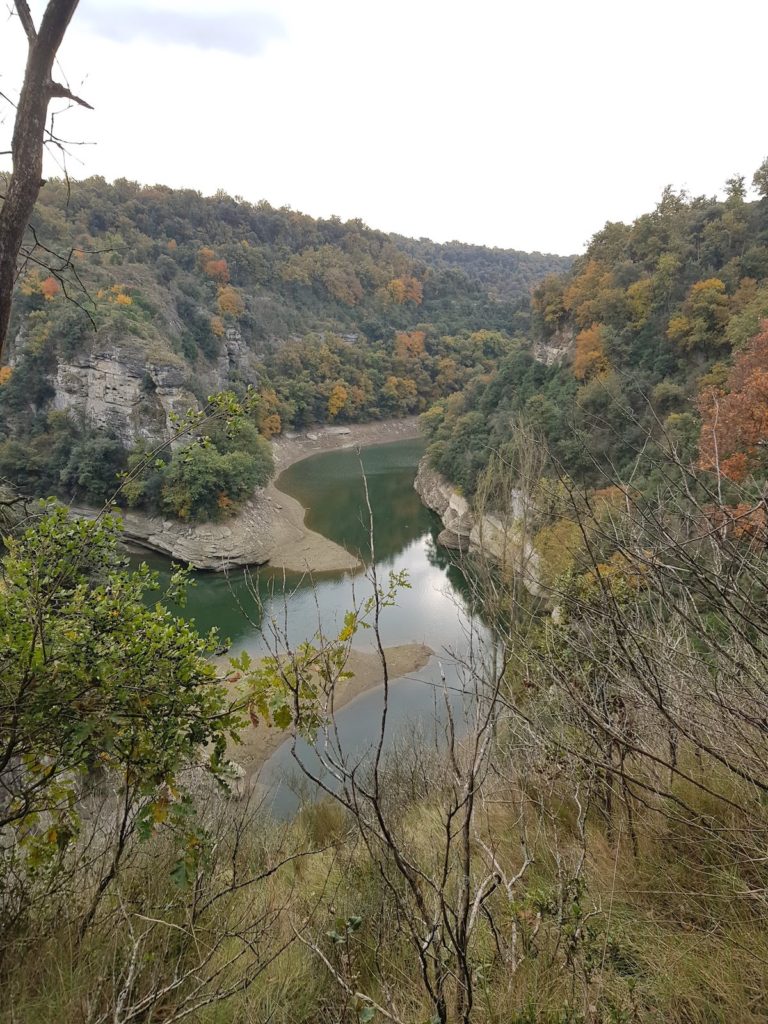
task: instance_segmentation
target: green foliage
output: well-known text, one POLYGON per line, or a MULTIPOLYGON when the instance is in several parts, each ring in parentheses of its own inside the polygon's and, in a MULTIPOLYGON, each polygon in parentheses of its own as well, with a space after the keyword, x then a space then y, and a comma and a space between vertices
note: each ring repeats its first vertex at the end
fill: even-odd
MULTIPOLYGON (((222 194, 206 198, 195 192, 91 178, 78 183, 49 180, 36 209, 37 228, 51 245, 69 243, 77 235, 85 251, 114 248, 108 258, 96 253, 80 258, 78 270, 95 298, 99 328, 108 323, 146 340, 163 338, 149 320, 153 309, 176 325, 170 328, 189 357, 216 358, 220 347, 209 326, 227 282, 240 298, 233 319, 250 349, 263 341, 302 337, 313 331, 358 332, 363 345, 426 322, 445 335, 466 329, 519 330, 525 326, 529 287, 543 276, 564 269, 570 261, 557 256, 403 238, 370 229, 360 221, 317 220, 286 208, 276 210, 263 201, 255 205, 222 194), (116 302, 116 286, 133 301, 116 302)), ((48 303, 33 286, 20 299, 17 315, 22 318, 35 308, 60 316, 61 296, 48 303)))
MULTIPOLYGON (((201 638, 192 625, 176 617, 161 604, 150 606, 145 597, 158 583, 146 566, 130 573, 118 551, 118 528, 110 517, 95 521, 72 519, 63 508, 51 506, 21 537, 9 539, 0 570, 0 760, 6 767, 0 811, 0 826, 11 826, 35 863, 54 855, 77 835, 80 824, 79 790, 96 774, 116 779, 133 801, 144 802, 140 817, 149 833, 155 825, 185 813, 179 800, 181 769, 194 761, 221 775, 226 741, 234 735, 239 722, 207 656, 214 647, 216 636, 201 638)), ((182 599, 186 578, 177 573, 167 599, 182 599)))
POLYGON ((260 399, 253 391, 247 391, 242 401, 229 391, 210 397, 204 410, 173 418, 173 428, 183 446, 174 451, 167 464, 162 457, 167 451, 167 445, 152 447, 144 443, 129 453, 117 438, 76 420, 66 413, 52 412, 42 422, 34 421, 26 443, 11 437, 0 443, 0 476, 10 480, 25 494, 56 494, 75 501, 100 505, 112 499, 153 511, 161 510, 181 518, 214 519, 233 513, 257 488, 266 485, 275 470, 270 446, 249 417, 258 411, 260 399))
POLYGON ((72 409, 75 426, 51 419, 52 400, 74 365, 73 376, 105 356, 144 366, 147 386, 132 411, 128 429, 154 443, 169 439, 160 385, 170 379, 189 387, 204 405, 206 392, 225 386, 241 394, 250 383, 258 389, 262 409, 252 418, 267 439, 285 429, 330 421, 351 422, 424 412, 435 398, 461 390, 476 374, 489 372, 510 344, 510 335, 528 327, 528 287, 542 276, 567 267, 571 261, 554 256, 410 240, 369 229, 361 221, 317 220, 292 211, 215 196, 92 178, 77 184, 48 180, 35 213, 37 231, 53 249, 78 242, 77 279, 70 284, 95 323, 34 267, 17 286, 11 334, 18 339, 11 376, 0 381, 0 471, 25 492, 99 503, 114 492, 114 471, 129 470, 126 498, 132 503, 196 518, 225 514, 241 500, 252 480, 264 480, 268 469, 263 445, 239 446, 250 454, 251 464, 213 440, 214 451, 173 457, 167 470, 137 469, 140 460, 119 451, 115 439, 80 421, 86 409, 72 409), (27 466, 21 455, 33 439, 27 466), (68 431, 70 451, 59 443, 68 431))
POLYGON ((630 471, 639 487, 654 474, 650 465, 656 451, 654 442, 666 443, 668 433, 691 461, 695 460, 697 394, 704 388, 724 382, 733 353, 744 348, 768 315, 768 204, 744 202, 744 181, 738 174, 728 181, 726 202, 665 190, 656 209, 630 225, 609 224, 594 236, 585 253, 564 276, 549 276, 533 288, 532 340, 539 346, 555 344, 566 357, 553 365, 540 365, 524 346, 503 356, 490 374, 473 374, 457 397, 443 398, 422 421, 431 442, 429 452, 434 465, 471 495, 492 450, 504 452, 516 424, 521 421, 538 433, 564 471, 582 483, 598 485, 606 474, 612 478, 630 471))
POLYGON ((118 479, 125 462, 125 449, 118 440, 102 433, 92 433, 76 443, 71 450, 69 459, 60 472, 60 482, 66 494, 82 495, 85 500, 102 504, 114 495, 119 485, 118 479))
POLYGON ((0 476, 10 480, 25 494, 55 494, 80 502, 101 504, 115 493, 119 485, 118 477, 125 465, 127 452, 119 440, 108 433, 78 422, 66 413, 54 412, 32 423, 26 438, 6 437, 0 444, 0 476))
POLYGON ((345 613, 343 627, 335 637, 329 637, 321 631, 296 646, 287 657, 273 656, 263 658, 256 664, 246 651, 229 660, 249 701, 251 720, 255 724, 260 720, 283 730, 292 725, 305 737, 312 739, 321 723, 333 711, 333 693, 337 683, 351 677, 346 667, 353 639, 361 629, 370 629, 379 613, 395 604, 398 591, 410 587, 406 573, 391 571, 385 585, 377 583, 375 592, 358 607, 345 613))
POLYGON ((274 473, 274 462, 270 446, 245 414, 245 408, 235 403, 224 418, 214 410, 210 419, 201 421, 200 433, 192 443, 175 450, 167 464, 162 459, 154 461, 146 451, 139 450, 131 456, 124 490, 128 504, 157 508, 181 519, 209 520, 221 518, 236 511, 257 487, 264 487, 274 473))
POLYGON ((161 494, 161 507, 178 518, 209 519, 215 518, 227 509, 237 505, 250 495, 259 480, 258 464, 246 451, 232 451, 223 453, 212 443, 192 445, 174 453, 164 475, 161 494))
POLYGON ((753 186, 763 198, 768 198, 768 158, 766 158, 755 172, 752 181, 753 186))

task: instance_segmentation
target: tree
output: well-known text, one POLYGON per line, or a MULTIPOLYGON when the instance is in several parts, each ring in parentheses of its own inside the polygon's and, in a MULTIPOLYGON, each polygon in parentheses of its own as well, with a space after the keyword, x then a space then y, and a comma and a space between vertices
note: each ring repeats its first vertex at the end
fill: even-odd
POLYGON ((579 333, 576 338, 573 366, 573 373, 577 380, 585 380, 606 371, 608 365, 604 349, 604 327, 598 323, 593 323, 590 327, 586 328, 579 333))
POLYGON ((337 382, 333 387, 329 396, 327 410, 329 419, 335 419, 345 407, 348 399, 348 390, 342 382, 337 382))
POLYGON ((231 285, 225 285, 219 288, 218 299, 218 307, 222 316, 234 318, 241 316, 245 309, 245 303, 239 291, 231 285))
POLYGON ((49 102, 55 98, 65 98, 92 110, 88 103, 52 79, 52 67, 70 21, 77 7, 78 0, 49 0, 37 30, 26 0, 15 0, 15 8, 28 40, 28 58, 20 96, 17 106, 11 146, 12 170, 0 214, 0 358, 9 326, 12 294, 16 275, 17 260, 22 248, 27 227, 42 184, 42 162, 45 140, 54 138, 46 125, 49 102))
POLYGON ((752 185, 764 199, 768 196, 768 156, 755 172, 752 179, 752 185))
POLYGON ((61 506, 52 508, 19 537, 8 541, 8 550, 0 566, 0 828, 11 827, 38 860, 63 849, 76 836, 81 823, 77 793, 98 773, 117 779, 125 792, 126 827, 136 827, 141 805, 158 821, 179 793, 178 771, 196 758, 220 773, 227 736, 234 735, 236 720, 212 664, 205 657, 214 647, 214 637, 200 638, 193 626, 159 605, 149 606, 145 597, 158 583, 146 566, 130 573, 118 549, 117 524, 109 517, 95 521, 74 519, 61 506))
POLYGON ((768 321, 764 321, 762 330, 742 349, 734 360, 723 388, 713 385, 705 388, 699 398, 699 411, 702 417, 699 454, 701 468, 719 472, 733 480, 740 481, 750 472, 765 465, 764 445, 768 437, 768 372, 766 368, 768 356, 768 321))
POLYGON ((731 203, 739 204, 743 202, 746 195, 745 176, 736 174, 726 180, 725 186, 726 196, 726 201, 731 203))
POLYGON ((667 330, 667 337, 686 351, 698 348, 714 348, 725 344, 724 330, 730 314, 730 305, 724 282, 717 278, 710 278, 693 284, 682 307, 682 313, 671 318, 667 330))
POLYGON ((212 423, 198 442, 176 450, 162 475, 161 503, 163 510, 179 517, 203 520, 215 519, 232 512, 248 498, 256 487, 265 486, 274 471, 274 462, 269 444, 258 433, 253 423, 245 419, 226 425, 212 423))

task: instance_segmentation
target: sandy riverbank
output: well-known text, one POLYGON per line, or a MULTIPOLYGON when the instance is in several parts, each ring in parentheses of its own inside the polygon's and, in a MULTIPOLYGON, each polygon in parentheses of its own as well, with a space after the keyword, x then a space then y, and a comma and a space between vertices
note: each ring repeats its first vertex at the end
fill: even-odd
POLYGON ((306 511, 299 501, 279 490, 274 484, 270 484, 263 493, 271 511, 271 541, 266 564, 273 568, 302 573, 315 573, 333 571, 352 571, 360 567, 360 561, 343 547, 305 526, 306 511))
MULTIPOLYGON (((257 490, 236 515, 220 521, 199 523, 170 519, 136 510, 120 510, 125 540, 139 547, 158 552, 178 562, 203 570, 224 571, 244 566, 267 564, 276 569, 302 573, 353 571, 361 565, 356 557, 341 546, 305 526, 306 511, 300 502, 281 491, 274 482, 257 490)), ((411 418, 339 427, 326 427, 300 434, 292 434, 273 440, 273 451, 278 474, 294 463, 320 453, 358 446, 363 447, 419 437, 418 418, 411 418)), ((71 505, 72 514, 92 518, 101 514, 99 509, 71 505)))
MULTIPOLYGON (((339 682, 334 695, 333 709, 335 713, 362 694, 383 684, 384 678, 382 665, 378 653, 352 649, 345 669, 353 674, 352 678, 339 682)), ((247 728, 242 735, 242 742, 229 749, 229 756, 243 768, 247 777, 252 776, 289 737, 287 733, 260 722, 257 726, 247 728)), ((413 643, 384 648, 390 681, 411 675, 424 667, 434 653, 425 644, 413 643)))
MULTIPOLYGON (((360 565, 359 561, 345 549, 307 527, 305 523, 306 511, 298 501, 279 490, 279 478, 266 488, 265 495, 278 515, 274 518, 273 527, 274 547, 269 559, 269 565, 275 568, 298 572, 316 572, 353 570, 360 565)), ((419 437, 420 431, 417 416, 402 419, 363 424, 353 424, 346 427, 325 427, 299 434, 292 434, 272 440, 273 453, 278 474, 295 463, 314 455, 337 450, 376 445, 419 437)))
POLYGON ((316 454, 358 446, 364 447, 421 437, 418 416, 402 418, 368 423, 320 427, 298 434, 290 432, 273 439, 272 448, 278 474, 295 463, 316 454))

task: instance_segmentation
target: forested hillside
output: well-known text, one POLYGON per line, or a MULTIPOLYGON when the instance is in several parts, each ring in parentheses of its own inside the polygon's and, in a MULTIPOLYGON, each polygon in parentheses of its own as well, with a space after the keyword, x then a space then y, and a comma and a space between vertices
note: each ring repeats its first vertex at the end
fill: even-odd
MULTIPOLYGON (((457 390, 479 372, 487 372, 510 344, 510 335, 528 330, 530 285, 569 262, 559 257, 405 239, 369 229, 361 221, 317 220, 297 212, 231 198, 92 178, 79 183, 47 182, 32 220, 40 263, 28 262, 18 285, 11 334, 10 364, 0 371, 0 474, 30 493, 58 493, 101 501, 114 489, 115 472, 127 465, 129 457, 170 432, 169 416, 204 404, 209 394, 226 388, 240 397, 252 386, 251 420, 263 436, 315 423, 363 420, 419 412, 437 398, 457 390)), ((261 477, 242 466, 225 468, 219 458, 217 493, 229 508, 261 477)), ((190 508, 204 516, 219 513, 212 487, 204 499, 172 498, 167 487, 164 510, 179 514, 190 508)), ((133 494, 140 501, 163 490, 157 479, 133 494)), ((212 441, 208 448, 222 457, 235 457, 212 441)), ((205 476, 213 467, 196 466, 205 476)))
MULTIPOLYGON (((200 442, 130 480, 123 494, 182 517, 222 513, 269 470, 265 437, 291 424, 411 411, 440 396, 424 417, 432 460, 473 500, 454 509, 494 528, 450 564, 470 620, 457 625, 457 659, 460 700, 440 663, 431 723, 406 727, 389 747, 391 670, 382 632, 409 584, 406 572, 369 566, 363 592, 332 629, 289 642, 289 598, 267 626, 269 657, 211 661, 219 641, 168 611, 184 599, 185 575, 173 573, 155 605, 160 580, 145 567, 129 571, 113 519, 79 520, 53 505, 10 540, 0 564, 0 698, 6 713, 0 736, 0 975, 12 1020, 191 1021, 489 1024, 762 1024, 768 1014, 766 978, 768 694, 765 450, 768 422, 768 173, 762 199, 748 204, 738 178, 725 201, 664 193, 657 210, 630 225, 608 224, 570 271, 536 284, 527 338, 482 316, 526 308, 491 298, 501 261, 479 259, 471 271, 433 269, 384 239, 372 278, 340 272, 341 242, 284 250, 273 284, 247 289, 236 258, 243 241, 153 240, 134 227, 79 239, 92 250, 74 258, 94 299, 95 335, 52 276, 29 271, 20 284, 14 360, 3 376, 2 412, 13 435, 1 445, 2 462, 31 487, 97 492, 207 386, 230 385, 218 402, 225 419, 198 425, 200 442), (253 729, 289 736, 302 806, 293 820, 275 823, 265 798, 227 757, 253 729), (365 629, 381 654, 383 709, 371 717, 368 756, 344 748, 335 716, 349 672, 351 646, 365 629), (260 302, 298 325, 255 337, 260 302), (430 282, 458 274, 465 285, 432 294, 430 282), (380 337, 362 311, 391 323, 380 337), (472 294, 477 321, 461 320, 472 294)), ((425 560, 447 559, 425 534, 425 560)), ((298 215, 270 211, 285 226, 298 215)))
POLYGON ((503 357, 491 375, 478 374, 463 391, 437 403, 425 418, 434 464, 470 494, 492 450, 508 450, 517 426, 524 422, 543 439, 563 472, 594 485, 632 473, 636 486, 649 479, 648 440, 674 445, 683 456, 711 469, 716 459, 731 480, 766 467, 766 334, 760 323, 768 314, 768 176, 765 165, 754 176, 761 199, 747 203, 743 177, 729 179, 725 201, 666 190, 655 210, 630 224, 607 223, 567 274, 550 275, 533 288, 533 320, 530 338, 503 357))

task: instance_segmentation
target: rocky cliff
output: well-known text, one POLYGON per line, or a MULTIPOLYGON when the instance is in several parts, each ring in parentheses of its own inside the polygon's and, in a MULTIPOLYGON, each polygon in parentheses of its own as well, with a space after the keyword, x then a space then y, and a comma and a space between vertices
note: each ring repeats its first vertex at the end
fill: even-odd
MULTIPOLYGON (((165 555, 180 563, 187 564, 199 569, 220 571, 241 566, 267 563, 274 548, 273 530, 275 514, 272 504, 263 492, 257 492, 236 517, 220 523, 191 524, 133 511, 116 512, 122 523, 124 537, 138 545, 165 555)), ((71 510, 77 515, 91 517, 97 514, 95 510, 73 505, 71 510)))
POLYGON ((547 366, 559 365, 565 362, 571 357, 575 341, 575 332, 572 327, 566 327, 553 333, 551 337, 534 341, 531 348, 531 353, 536 360, 547 366))
POLYGON ((145 361, 116 344, 67 361, 60 361, 50 381, 53 391, 52 405, 54 409, 82 414, 92 426, 106 429, 113 433, 129 448, 140 440, 157 441, 172 434, 172 415, 182 416, 186 411, 198 407, 197 399, 188 388, 182 363, 145 361))
POLYGON ((540 558, 526 532, 525 526, 526 518, 525 497, 522 492, 514 491, 510 496, 507 509, 503 512, 476 514, 469 503, 447 479, 429 464, 425 456, 420 462, 414 485, 424 504, 439 515, 445 525, 437 539, 439 543, 448 548, 479 553, 489 557, 496 563, 519 576, 527 590, 535 596, 542 594, 540 579, 540 558))
MULTIPOLYGON (((193 369, 184 359, 169 350, 157 351, 137 343, 135 338, 111 332, 99 332, 75 355, 59 355, 46 377, 50 390, 49 408, 73 413, 83 418, 93 427, 104 429, 113 434, 129 449, 140 441, 158 442, 173 435, 173 418, 200 407, 199 398, 228 387, 235 378, 257 384, 259 377, 252 354, 247 350, 237 330, 230 328, 222 342, 221 352, 217 361, 193 377, 193 369)), ((27 340, 23 329, 16 337, 9 353, 9 365, 13 368, 23 356, 27 340)))

